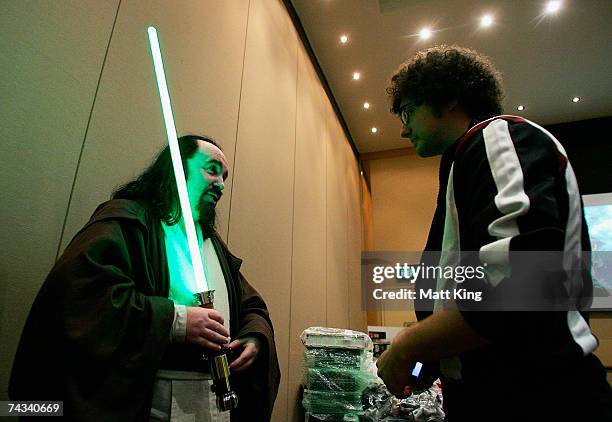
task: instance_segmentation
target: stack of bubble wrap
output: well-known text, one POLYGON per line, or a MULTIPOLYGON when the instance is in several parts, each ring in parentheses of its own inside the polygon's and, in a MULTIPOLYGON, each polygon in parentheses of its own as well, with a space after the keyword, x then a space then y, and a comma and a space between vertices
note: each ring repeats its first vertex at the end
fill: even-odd
POLYGON ((304 390, 303 405, 307 413, 307 420, 340 421, 358 421, 358 415, 363 414, 362 395, 363 391, 374 377, 368 372, 372 363, 371 353, 372 347, 372 341, 366 334, 355 331, 321 327, 312 327, 305 330, 300 337, 306 349, 304 353, 303 382, 304 390))

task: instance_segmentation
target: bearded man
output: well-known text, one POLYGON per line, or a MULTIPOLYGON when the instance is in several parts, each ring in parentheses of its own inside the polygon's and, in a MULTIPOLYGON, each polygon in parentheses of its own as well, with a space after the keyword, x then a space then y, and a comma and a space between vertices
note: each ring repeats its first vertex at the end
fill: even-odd
POLYGON ((231 421, 266 421, 270 418, 280 379, 273 329, 265 302, 240 273, 241 260, 231 254, 215 230, 215 208, 222 195, 228 172, 227 160, 216 142, 208 137, 188 135, 178 139, 198 241, 208 283, 215 292, 215 310, 198 307, 192 296, 197 292, 169 149, 165 147, 147 170, 136 179, 115 191, 111 200, 100 205, 84 228, 75 236, 49 274, 35 300, 26 323, 14 362, 9 391, 12 400, 64 401, 64 417, 74 420, 192 420, 229 420, 229 414, 218 412, 210 388, 211 378, 201 360, 202 350, 218 351, 227 343, 237 356, 230 366, 233 388, 239 396, 238 408, 231 411, 231 421))

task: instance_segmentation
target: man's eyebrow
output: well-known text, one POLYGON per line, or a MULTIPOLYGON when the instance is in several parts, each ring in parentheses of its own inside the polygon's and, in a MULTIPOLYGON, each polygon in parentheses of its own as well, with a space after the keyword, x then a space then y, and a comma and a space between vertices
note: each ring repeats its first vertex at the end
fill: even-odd
POLYGON ((223 163, 222 162, 218 160, 213 158, 208 158, 210 159, 206 160, 205 164, 215 164, 220 166, 223 167, 223 163))

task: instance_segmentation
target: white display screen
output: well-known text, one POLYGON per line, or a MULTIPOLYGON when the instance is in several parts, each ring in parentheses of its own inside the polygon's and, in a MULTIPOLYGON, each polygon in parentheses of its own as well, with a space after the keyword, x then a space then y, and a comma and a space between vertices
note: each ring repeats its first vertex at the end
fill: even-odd
POLYGON ((612 302, 612 298, 608 295, 612 294, 612 250, 612 193, 603 194, 585 195, 583 197, 585 216, 587 223, 593 252, 591 265, 594 291, 593 309, 610 308, 612 302))

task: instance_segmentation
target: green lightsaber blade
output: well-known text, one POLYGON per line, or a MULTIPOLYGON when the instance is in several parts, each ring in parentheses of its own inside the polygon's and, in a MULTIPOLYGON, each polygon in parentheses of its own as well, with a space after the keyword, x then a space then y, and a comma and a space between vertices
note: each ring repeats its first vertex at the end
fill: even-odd
POLYGON ((185 225, 191 259, 198 292, 204 292, 209 290, 206 280, 197 240, 196 232, 190 205, 178 143, 177 135, 165 75, 157 31, 154 27, 150 26, 147 31, 148 33, 151 51, 164 120, 170 150, 180 203, 183 218, 185 225))

